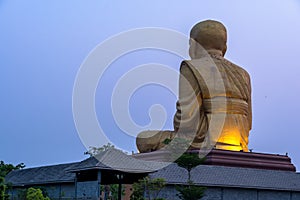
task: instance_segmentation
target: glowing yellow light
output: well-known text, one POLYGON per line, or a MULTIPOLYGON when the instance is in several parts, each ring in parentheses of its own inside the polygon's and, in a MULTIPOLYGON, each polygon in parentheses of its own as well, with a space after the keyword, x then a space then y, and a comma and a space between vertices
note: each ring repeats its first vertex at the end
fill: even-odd
POLYGON ((234 151, 240 151, 243 149, 239 146, 235 146, 225 145, 227 146, 223 145, 217 145, 217 149, 227 150, 234 151))
POLYGON ((224 131, 224 129, 221 135, 218 140, 216 147, 218 149, 228 150, 233 151, 241 151, 242 149, 242 147, 240 143, 241 139, 241 138, 240 134, 238 130, 232 130, 224 131))

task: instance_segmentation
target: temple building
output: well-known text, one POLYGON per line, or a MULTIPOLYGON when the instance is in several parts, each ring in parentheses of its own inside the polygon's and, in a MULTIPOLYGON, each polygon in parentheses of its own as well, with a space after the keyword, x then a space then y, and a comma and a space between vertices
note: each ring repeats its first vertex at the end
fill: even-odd
MULTIPOLYGON (((130 185, 139 179, 148 175, 152 178, 164 178, 167 184, 165 188, 159 194, 162 198, 175 200, 180 199, 176 196, 177 192, 175 186, 187 184, 188 178, 188 171, 174 163, 158 162, 150 160, 158 157, 155 155, 149 155, 143 158, 145 160, 135 159, 141 155, 127 155, 117 150, 113 149, 102 153, 96 158, 92 157, 80 162, 71 163, 16 170, 13 171, 7 175, 6 180, 12 186, 9 192, 11 199, 20 199, 23 190, 30 187, 35 187, 42 188, 51 199, 105 199, 105 195, 101 185, 116 184, 126 185, 125 195, 121 197, 124 200, 130 199, 130 185), (107 166, 102 163, 107 163, 107 159, 115 160, 113 166, 107 166)), ((295 171, 295 167, 291 164, 289 156, 283 155, 273 155, 257 153, 249 152, 235 152, 223 150, 214 150, 207 156, 207 160, 202 164, 192 169, 190 173, 191 179, 195 185, 206 187, 205 192, 205 196, 201 199, 210 200, 238 200, 242 199, 257 200, 300 200, 300 174, 295 171), (269 160, 263 164, 259 159, 269 160), (249 162, 256 159, 258 163, 249 162), (239 157, 239 161, 233 159, 239 157)))

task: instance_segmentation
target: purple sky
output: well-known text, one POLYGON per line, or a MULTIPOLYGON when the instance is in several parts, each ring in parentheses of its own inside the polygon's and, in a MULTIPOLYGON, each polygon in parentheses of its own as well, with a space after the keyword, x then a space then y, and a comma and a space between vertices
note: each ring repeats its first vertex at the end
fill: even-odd
MULTIPOLYGON (((15 164, 23 162, 28 166, 35 166, 76 161, 86 158, 82 153, 86 150, 78 135, 74 124, 72 110, 72 95, 75 78, 81 64, 95 46, 117 33, 135 28, 152 27, 168 28, 187 34, 195 23, 207 19, 215 19, 224 23, 228 31, 228 50, 225 57, 237 64, 242 66, 251 74, 253 93, 253 128, 250 134, 249 148, 257 152, 262 152, 284 154, 288 152, 294 164, 300 169, 299 137, 300 89, 300 65, 298 59, 300 52, 300 4, 298 0, 238 1, 210 1, 206 4, 196 0, 186 2, 177 0, 170 2, 157 0, 149 1, 138 0, 113 2, 107 0, 99 1, 81 1, 77 0, 57 1, 29 1, 0 0, 0 64, 1 68, 0 87, 1 94, 0 115, 0 160, 15 164)), ((117 146, 129 152, 136 151, 134 137, 124 134, 116 125, 109 108, 111 92, 115 83, 124 73, 137 65, 153 62, 166 64, 178 70, 181 58, 161 51, 145 50, 123 56, 115 62, 107 72, 98 86, 96 97, 97 116, 105 131, 111 133, 110 140, 117 146)), ((166 129, 171 129, 176 99, 170 92, 158 86, 154 85, 140 89, 132 96, 129 109, 137 124, 148 123, 148 107, 156 103, 164 105, 167 113, 166 129)))

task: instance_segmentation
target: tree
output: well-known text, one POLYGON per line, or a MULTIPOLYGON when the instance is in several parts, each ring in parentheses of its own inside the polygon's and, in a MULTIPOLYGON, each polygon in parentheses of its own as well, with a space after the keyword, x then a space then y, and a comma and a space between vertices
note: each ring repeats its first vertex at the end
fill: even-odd
POLYGON ((45 197, 43 194, 41 189, 37 188, 35 188, 31 187, 27 189, 26 196, 26 200, 50 200, 49 197, 45 197))
MULTIPOLYGON (((106 198, 108 200, 114 200, 118 199, 118 186, 119 188, 118 184, 112 184, 110 185, 101 185, 101 191, 104 191, 106 194, 104 198, 106 198)), ((125 189, 126 188, 122 187, 121 194, 123 197, 125 194, 125 189)))
POLYGON ((183 200, 196 200, 201 199, 204 195, 204 193, 206 188, 205 187, 201 187, 194 185, 194 183, 190 180, 191 176, 190 175, 191 169, 203 163, 204 159, 200 159, 198 155, 194 153, 185 153, 179 157, 175 162, 179 166, 184 168, 187 169, 188 173, 188 184, 184 186, 178 186, 177 185, 176 190, 180 193, 176 195, 183 200))
POLYGON ((4 177, 0 177, 0 199, 3 200, 7 200, 9 197, 7 193, 6 194, 7 188, 7 184, 6 186, 4 177))
POLYGON ((205 159, 205 158, 200 159, 199 156, 195 153, 190 153, 185 151, 189 149, 192 140, 182 137, 176 137, 178 138, 170 139, 166 139, 163 143, 169 146, 166 147, 172 152, 172 153, 174 161, 179 166, 185 168, 188 172, 188 180, 187 185, 182 186, 178 186, 177 185, 176 190, 180 193, 176 195, 181 199, 184 200, 196 200, 201 199, 204 195, 205 187, 201 187, 197 186, 191 181, 191 177, 190 173, 192 169, 193 168, 201 164, 202 164, 205 159))
POLYGON ((9 195, 7 193, 8 186, 5 182, 5 176, 10 172, 13 170, 17 169, 21 169, 25 167, 24 163, 21 163, 15 166, 11 164, 5 164, 4 161, 0 161, 0 200, 5 200, 9 199, 9 195))
POLYGON ((91 157, 96 155, 104 151, 108 151, 107 150, 115 148, 114 145, 113 145, 109 143, 108 144, 101 146, 103 147, 98 147, 90 146, 88 151, 86 152, 84 152, 84 154, 88 155, 92 156, 91 157))
POLYGON ((163 198, 157 198, 161 190, 165 187, 166 183, 164 179, 163 178, 159 178, 151 179, 148 177, 146 177, 133 184, 133 192, 130 197, 130 200, 163 200, 163 198), (145 196, 146 193, 147 198, 143 197, 145 196))
POLYGON ((205 189, 206 189, 205 187, 201 187, 194 185, 194 184, 191 180, 190 182, 189 180, 188 185, 184 186, 178 186, 177 185, 176 190, 180 193, 176 195, 182 200, 197 200, 201 199, 204 195, 205 189))
POLYGON ((11 171, 17 169, 21 169, 25 167, 24 163, 21 163, 15 166, 11 164, 5 164, 4 161, 0 161, 0 177, 4 177, 11 171))
POLYGON ((190 181, 190 175, 191 169, 203 163, 203 162, 205 158, 200 159, 198 155, 194 153, 185 153, 181 155, 175 162, 179 166, 184 168, 187 169, 188 173, 188 181, 190 181))

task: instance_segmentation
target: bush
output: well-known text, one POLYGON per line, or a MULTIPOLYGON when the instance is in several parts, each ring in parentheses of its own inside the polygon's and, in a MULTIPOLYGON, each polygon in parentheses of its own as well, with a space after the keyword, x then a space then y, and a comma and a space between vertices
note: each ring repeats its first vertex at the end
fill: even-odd
POLYGON ((146 177, 133 184, 133 192, 130 197, 130 200, 164 200, 164 198, 157 198, 159 193, 161 190, 161 189, 165 187, 165 181, 163 178, 159 178, 151 179, 148 177, 146 177), (145 193, 147 196, 147 198, 144 197, 145 193))
POLYGON ((37 188, 37 189, 32 187, 30 188, 28 188, 26 195, 26 200, 50 200, 49 197, 44 197, 44 196, 41 189, 37 188))
POLYGON ((205 187, 201 187, 194 185, 191 181, 187 184, 189 185, 181 186, 176 187, 176 190, 180 193, 176 195, 182 200, 197 200, 201 199, 204 195, 204 193, 206 189, 205 187))

